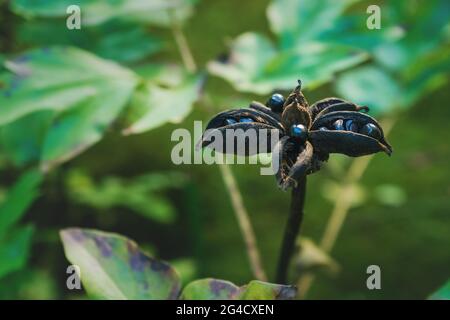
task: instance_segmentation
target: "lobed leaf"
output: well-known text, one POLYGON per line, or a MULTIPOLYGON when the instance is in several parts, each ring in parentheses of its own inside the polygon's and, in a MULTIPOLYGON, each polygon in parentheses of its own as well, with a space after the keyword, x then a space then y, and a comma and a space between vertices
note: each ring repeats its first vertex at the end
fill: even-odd
POLYGON ((101 139, 107 129, 118 116, 130 98, 138 80, 134 73, 112 62, 104 60, 82 50, 69 47, 51 47, 32 50, 4 63, 11 73, 0 74, 0 78, 5 84, 0 90, 0 126, 10 124, 19 120, 22 125, 30 121, 27 117, 43 117, 41 125, 35 125, 33 133, 40 138, 33 141, 33 147, 41 151, 27 154, 27 141, 17 124, 10 127, 6 136, 11 141, 4 141, 12 155, 19 162, 27 162, 38 156, 44 170, 73 157, 101 139), (21 142, 15 147, 11 140, 21 142), (30 116, 39 112, 39 116, 30 116))

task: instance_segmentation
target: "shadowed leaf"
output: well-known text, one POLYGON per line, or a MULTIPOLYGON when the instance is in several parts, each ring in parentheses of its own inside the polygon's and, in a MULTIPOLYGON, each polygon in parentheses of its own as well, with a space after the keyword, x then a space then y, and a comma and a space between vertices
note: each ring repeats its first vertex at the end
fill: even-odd
POLYGON ((28 259, 31 246, 31 242, 34 231, 33 226, 29 225, 27 226, 18 228, 13 230, 8 236, 3 238, 0 242, 0 278, 12 272, 19 270, 25 266, 28 259))
POLYGON ((170 265, 150 257, 140 250, 135 242, 117 234, 85 229, 72 228, 63 230, 60 233, 66 256, 71 263, 80 266, 82 284, 90 296, 101 299, 177 299, 180 288, 180 280, 178 275, 170 265))
POLYGON ((247 285, 239 287, 228 281, 209 278, 193 281, 185 287, 181 296, 181 299, 190 300, 278 300, 293 299, 296 294, 296 288, 292 286, 273 284, 255 280, 252 281, 247 285))
POLYGON ((38 188, 42 180, 42 176, 40 172, 36 171, 29 171, 21 176, 8 192, 6 199, 0 205, 0 237, 12 226, 19 220, 39 194, 38 188))

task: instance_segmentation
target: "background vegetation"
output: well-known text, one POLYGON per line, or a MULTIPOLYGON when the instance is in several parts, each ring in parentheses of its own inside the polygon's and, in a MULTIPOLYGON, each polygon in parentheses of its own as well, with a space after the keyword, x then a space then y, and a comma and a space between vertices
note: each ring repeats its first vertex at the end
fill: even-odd
MULTIPOLYGON (((303 231, 302 252, 297 258, 292 280, 307 290, 306 298, 329 299, 424 299, 449 279, 450 209, 448 118, 450 51, 449 1, 381 1, 382 30, 366 29, 367 7, 375 1, 280 0, 266 1, 175 1, 173 7, 162 1, 80 1, 84 23, 81 30, 67 30, 65 22, 67 1, 0 1, 0 131, 1 204, 0 211, 0 297, 6 299, 85 299, 85 292, 66 289, 67 262, 58 233, 60 229, 76 226, 120 233, 137 241, 144 250, 171 263, 180 272, 183 282, 205 277, 227 279, 241 286, 254 278, 230 198, 217 165, 173 165, 170 159, 172 130, 181 127, 193 130, 193 120, 207 121, 213 112, 248 104, 252 100, 265 101, 273 90, 288 91, 300 77, 306 85, 305 94, 311 102, 334 94, 368 106, 390 131, 388 138, 395 150, 391 158, 382 155, 354 159, 333 155, 322 171, 309 179, 303 231), (366 268, 375 263, 382 269, 382 291, 366 289, 366 268), (132 4, 145 5, 144 9, 134 10, 132 4)), ((270 281, 273 275, 289 204, 289 194, 279 191, 272 176, 261 176, 256 165, 239 165, 231 168, 242 195, 255 232, 262 262, 270 281)))

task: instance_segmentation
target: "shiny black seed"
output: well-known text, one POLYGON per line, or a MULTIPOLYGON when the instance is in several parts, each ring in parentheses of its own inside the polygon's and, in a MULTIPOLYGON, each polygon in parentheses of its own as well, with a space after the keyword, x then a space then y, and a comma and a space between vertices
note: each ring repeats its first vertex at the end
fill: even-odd
POLYGON ((321 127, 317 130, 321 131, 325 131, 330 130, 326 127, 321 127))
POLYGON ((283 107, 285 100, 285 99, 282 94, 277 93, 275 94, 273 94, 266 104, 273 112, 281 113, 283 111, 283 107))
POLYGON ((332 126, 332 129, 337 130, 345 130, 344 123, 345 122, 341 119, 339 119, 335 121, 332 126))
POLYGON ((251 118, 247 117, 243 117, 241 118, 240 118, 239 122, 244 122, 246 123, 253 122, 255 121, 251 118))
POLYGON ((302 142, 306 141, 308 136, 308 131, 306 127, 303 125, 299 124, 297 125, 293 125, 291 128, 291 136, 302 142))
POLYGON ((359 132, 360 133, 364 135, 366 135, 378 140, 379 139, 381 138, 381 133, 378 127, 375 125, 371 123, 368 123, 361 128, 359 132))
POLYGON ((351 120, 346 120, 345 123, 345 130, 354 132, 358 132, 358 126, 355 121, 350 119, 351 120))
POLYGON ((232 118, 227 118, 229 119, 225 119, 226 125, 229 125, 237 123, 237 122, 236 120, 232 118))

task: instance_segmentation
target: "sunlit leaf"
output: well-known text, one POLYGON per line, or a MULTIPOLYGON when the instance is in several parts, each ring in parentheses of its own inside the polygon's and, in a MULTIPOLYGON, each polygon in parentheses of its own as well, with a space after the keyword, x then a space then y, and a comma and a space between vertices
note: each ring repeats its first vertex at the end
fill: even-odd
POLYGON ((208 69, 212 74, 222 77, 231 83, 237 90, 262 94, 266 94, 275 89, 288 89, 300 78, 307 88, 313 88, 331 80, 336 72, 340 71, 366 60, 368 56, 362 51, 347 45, 337 44, 322 37, 324 33, 333 27, 333 23, 342 13, 352 1, 300 1, 274 0, 268 8, 268 15, 272 30, 277 36, 278 40, 277 47, 270 39, 263 35, 252 33, 245 33, 237 37, 232 44, 228 61, 213 61, 208 64, 208 69))
POLYGON ((169 8, 173 8, 183 2, 179 0, 166 1, 164 0, 125 0, 107 1, 85 0, 46 0, 42 1, 30 0, 13 0, 11 6, 14 12, 29 18, 36 17, 45 17, 49 18, 64 17, 68 17, 67 8, 72 5, 78 5, 81 9, 81 17, 82 25, 94 25, 102 23, 114 18, 129 18, 135 15, 141 15, 146 12, 151 13, 155 11, 167 10, 169 8))
POLYGON ((53 110, 56 114, 43 140, 43 148, 41 156, 41 165, 45 169, 65 161, 76 155, 101 139, 107 128, 117 117, 129 100, 138 80, 137 76, 132 72, 112 62, 97 57, 79 49, 67 47, 53 47, 33 50, 5 63, 10 73, 0 75, 0 80, 5 83, 0 92, 0 125, 8 124, 32 113, 44 110, 53 110))
POLYGON ((112 21, 101 25, 88 27, 78 31, 60 27, 61 22, 53 20, 33 20, 19 26, 17 33, 17 42, 29 45, 44 46, 61 45, 76 46, 94 53, 103 58, 115 60, 121 62, 133 62, 138 61, 162 49, 163 47, 163 42, 151 33, 142 25, 120 21, 112 21))
POLYGON ((381 69, 374 66, 365 66, 342 73, 336 82, 336 90, 342 97, 361 105, 366 105, 370 108, 371 112, 378 113, 385 112, 405 105, 404 97, 402 95, 402 89, 396 80, 386 72, 381 69))
POLYGON ((200 0, 171 0, 175 4, 167 10, 153 10, 149 12, 142 12, 134 14, 130 17, 124 19, 136 21, 161 27, 170 27, 174 19, 178 23, 182 23, 192 16, 194 12, 194 7, 200 0))
POLYGON ((317 0, 313 1, 305 0, 299 0, 295 1, 289 0, 273 0, 267 10, 268 18, 272 31, 279 36, 282 48, 289 48, 303 45, 308 41, 315 40, 318 36, 334 27, 334 22, 352 2, 356 0, 344 0, 340 1, 328 0, 317 0))
POLYGON ((293 299, 296 294, 296 288, 292 286, 275 284, 254 280, 245 286, 239 287, 228 281, 209 278, 193 281, 185 287, 181 295, 181 299, 190 300, 278 300, 293 299))
POLYGON ((180 288, 180 279, 175 270, 166 263, 150 257, 140 250, 136 243, 120 235, 93 230, 73 228, 62 230, 60 234, 63 242, 66 256, 69 261, 80 268, 80 277, 84 288, 91 297, 102 299, 177 299, 180 288))
POLYGON ((131 121, 131 124, 122 131, 125 135, 141 133, 157 127, 168 122, 175 123, 181 122, 190 112, 194 102, 198 99, 202 82, 201 76, 192 76, 185 77, 182 83, 172 87, 161 86, 152 82, 148 82, 143 86, 137 89, 131 101, 130 107, 128 111, 132 113, 137 120, 131 121))

